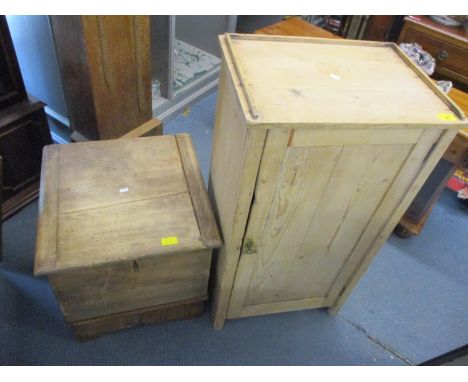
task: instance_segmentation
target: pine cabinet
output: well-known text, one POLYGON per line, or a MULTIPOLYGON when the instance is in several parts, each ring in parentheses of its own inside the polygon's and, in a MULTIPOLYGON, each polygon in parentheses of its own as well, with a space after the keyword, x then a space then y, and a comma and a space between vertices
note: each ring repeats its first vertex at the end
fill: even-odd
POLYGON ((329 307, 332 313, 340 307, 380 248, 459 129, 467 125, 462 112, 392 43, 289 37, 227 34, 219 37, 223 58, 216 116, 209 190, 225 243, 219 251, 215 272, 213 318, 215 328, 221 328, 226 319, 312 308, 329 307))

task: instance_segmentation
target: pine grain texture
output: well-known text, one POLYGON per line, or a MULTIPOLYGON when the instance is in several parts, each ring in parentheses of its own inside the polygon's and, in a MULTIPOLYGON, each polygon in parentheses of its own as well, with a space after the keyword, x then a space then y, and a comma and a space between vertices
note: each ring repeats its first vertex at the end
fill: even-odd
POLYGON ((301 309, 331 307, 330 312, 338 310, 382 245, 458 129, 468 125, 461 111, 410 63, 400 55, 394 44, 275 36, 231 35, 229 48, 225 38, 220 38, 223 66, 216 116, 210 183, 210 192, 223 235, 224 244, 220 250, 214 280, 213 325, 218 329, 229 319, 301 309), (439 118, 438 113, 450 115, 449 121, 439 118))
POLYGON ((67 145, 53 145, 45 147, 41 177, 38 230, 36 246, 35 275, 47 275, 57 297, 66 321, 74 327, 78 337, 92 337, 102 333, 142 323, 159 322, 166 319, 191 317, 202 308, 201 302, 208 294, 208 282, 213 249, 221 245, 218 229, 210 205, 192 143, 187 135, 170 135, 75 143, 67 145))

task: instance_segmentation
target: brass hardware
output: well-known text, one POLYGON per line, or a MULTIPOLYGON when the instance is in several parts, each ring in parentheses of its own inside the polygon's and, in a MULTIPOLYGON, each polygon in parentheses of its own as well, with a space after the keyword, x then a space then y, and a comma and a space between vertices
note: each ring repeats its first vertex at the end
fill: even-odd
POLYGON ((447 59, 448 58, 448 54, 447 52, 443 50, 444 51, 439 52, 437 56, 437 60, 439 61, 443 61, 447 59))
POLYGON ((247 239, 244 244, 242 253, 245 254, 252 254, 257 253, 257 250, 253 248, 253 242, 251 239, 247 239))

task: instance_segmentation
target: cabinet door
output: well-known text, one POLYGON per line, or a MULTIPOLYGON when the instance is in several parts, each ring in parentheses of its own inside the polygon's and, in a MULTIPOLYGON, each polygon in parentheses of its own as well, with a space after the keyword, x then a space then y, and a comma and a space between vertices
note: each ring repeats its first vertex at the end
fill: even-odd
POLYGON ((26 93, 12 41, 9 31, 6 16, 0 15, 0 109, 3 109, 21 100, 26 98, 26 93))
POLYGON ((32 184, 39 181, 41 165, 42 151, 44 145, 51 143, 50 136, 45 115, 42 109, 32 113, 5 126, 0 129, 0 154, 3 158, 3 197, 5 201, 13 197, 32 184))
POLYGON ((348 279, 403 198, 429 151, 440 135, 440 131, 415 129, 326 129, 271 129, 268 134, 257 179, 254 199, 248 221, 228 312, 230 318, 332 305, 348 279))

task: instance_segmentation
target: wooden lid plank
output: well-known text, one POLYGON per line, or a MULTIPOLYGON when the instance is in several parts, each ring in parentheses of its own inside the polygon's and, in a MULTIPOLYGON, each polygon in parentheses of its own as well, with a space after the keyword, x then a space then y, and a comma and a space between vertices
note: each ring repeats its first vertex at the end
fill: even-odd
POLYGON ((191 137, 187 134, 176 134, 177 141, 181 159, 193 206, 201 236, 205 246, 208 248, 219 248, 222 244, 213 211, 210 204, 202 174, 200 170, 192 142, 191 137))

